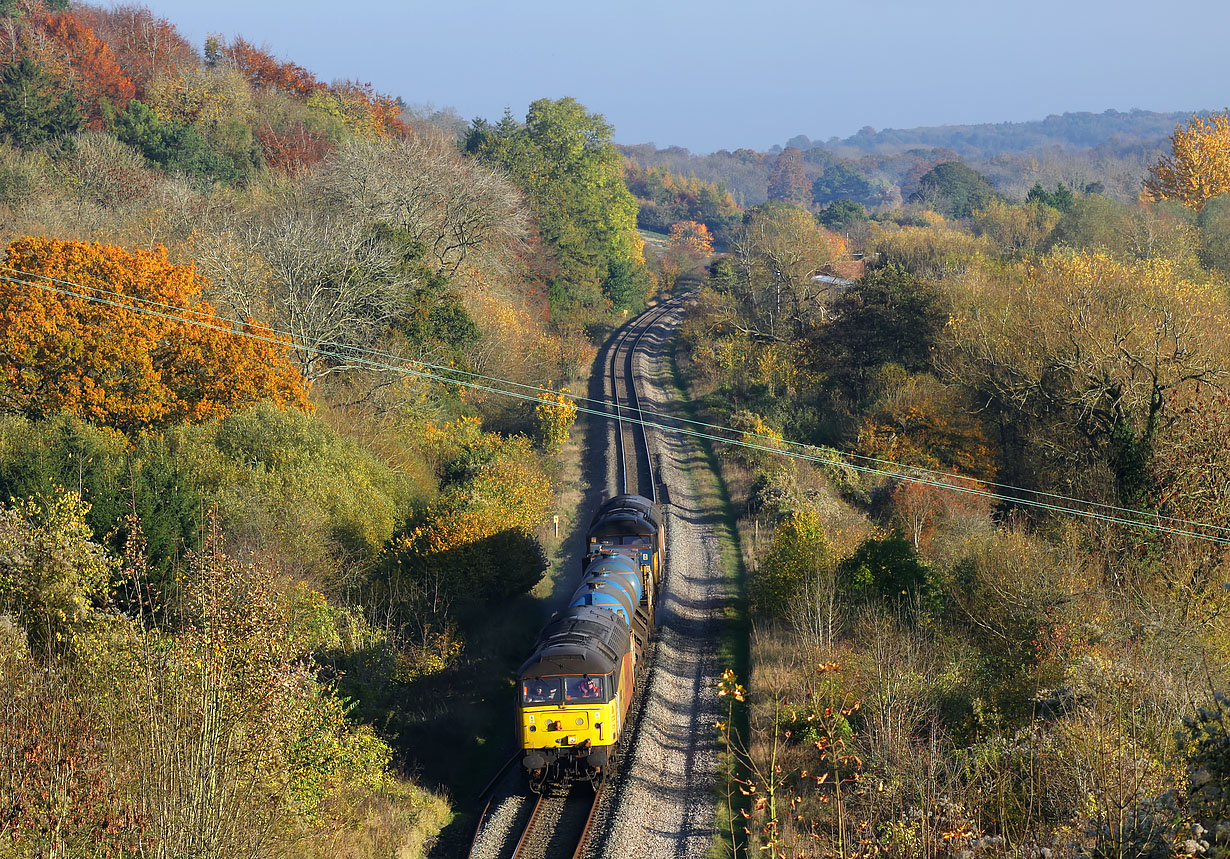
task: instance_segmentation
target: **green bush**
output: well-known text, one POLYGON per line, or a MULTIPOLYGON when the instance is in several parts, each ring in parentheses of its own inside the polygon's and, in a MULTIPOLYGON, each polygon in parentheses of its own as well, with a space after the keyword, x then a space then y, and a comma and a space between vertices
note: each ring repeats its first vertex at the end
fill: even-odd
POLYGON ((896 531, 883 536, 873 536, 862 543, 851 557, 843 561, 838 568, 839 581, 848 595, 865 601, 883 601, 917 607, 931 614, 939 614, 943 608, 943 598, 930 569, 921 559, 911 543, 896 531))

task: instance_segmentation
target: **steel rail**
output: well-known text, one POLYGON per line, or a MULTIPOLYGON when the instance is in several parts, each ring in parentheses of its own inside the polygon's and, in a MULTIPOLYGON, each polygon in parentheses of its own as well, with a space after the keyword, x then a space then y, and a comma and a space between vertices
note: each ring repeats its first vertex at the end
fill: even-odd
POLYGON ((493 790, 506 773, 519 759, 519 753, 513 753, 478 795, 480 799, 487 797, 479 816, 471 842, 470 849, 467 855, 472 857, 479 837, 482 832, 495 797, 493 790))
POLYGON ((594 821, 605 786, 605 782, 595 793, 594 799, 576 847, 572 854, 572 859, 581 859, 587 845, 590 830, 594 821))
POLYGON ((540 795, 536 804, 517 842, 511 859, 531 859, 541 855, 548 859, 570 857, 577 859, 585 852, 590 831, 596 816, 605 787, 603 783, 593 792, 583 825, 577 829, 575 822, 576 814, 566 814, 570 805, 576 805, 584 800, 579 794, 590 790, 583 786, 575 786, 562 796, 540 795), (555 818, 546 810, 554 804, 555 818), (536 828, 556 827, 546 831, 536 831, 536 828), (539 818, 544 816, 547 820, 541 823, 539 818), (561 841, 557 840, 562 835, 567 837, 561 841))
POLYGON ((513 859, 521 859, 523 848, 528 845, 526 840, 533 831, 536 821, 548 798, 545 794, 539 794, 535 806, 517 842, 512 855, 513 859))
POLYGON ((652 459, 633 367, 634 357, 642 339, 662 317, 679 305, 686 296, 673 298, 646 312, 627 325, 612 348, 609 369, 616 427, 617 490, 621 495, 631 491, 628 480, 629 458, 639 459, 642 450, 645 472, 648 476, 647 486, 640 486, 640 469, 636 469, 638 488, 651 500, 657 501, 656 482, 654 476, 652 459), (630 458, 624 430, 633 433, 633 450, 630 458))

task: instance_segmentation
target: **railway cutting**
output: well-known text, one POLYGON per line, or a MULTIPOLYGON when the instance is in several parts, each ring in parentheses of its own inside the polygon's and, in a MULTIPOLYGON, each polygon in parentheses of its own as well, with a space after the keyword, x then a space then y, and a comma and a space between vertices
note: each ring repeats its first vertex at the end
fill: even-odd
POLYGON ((687 477, 702 455, 691 438, 644 428, 646 413, 654 423, 677 411, 669 363, 674 330, 683 317, 684 299, 673 299, 647 311, 615 334, 601 358, 609 413, 606 432, 589 436, 607 463, 604 487, 595 487, 608 497, 590 528, 583 581, 570 606, 548 624, 532 657, 520 673, 520 766, 512 765, 494 782, 470 852, 471 857, 590 856, 703 857, 714 835, 712 790, 717 774, 714 722, 717 702, 712 687, 722 668, 715 661, 719 617, 730 595, 721 574, 717 538, 710 532, 721 513, 705 508, 687 477), (566 646, 579 630, 615 642, 619 635, 592 628, 594 605, 624 616, 632 635, 624 665, 636 666, 630 675, 601 661, 569 675, 566 646), (585 703, 571 692, 583 680, 601 689, 601 697, 585 703), (599 521, 625 508, 633 510, 622 526, 599 521), (622 568, 627 560, 640 569, 643 593, 622 568), (653 554, 638 547, 648 547, 645 529, 655 530, 653 554))

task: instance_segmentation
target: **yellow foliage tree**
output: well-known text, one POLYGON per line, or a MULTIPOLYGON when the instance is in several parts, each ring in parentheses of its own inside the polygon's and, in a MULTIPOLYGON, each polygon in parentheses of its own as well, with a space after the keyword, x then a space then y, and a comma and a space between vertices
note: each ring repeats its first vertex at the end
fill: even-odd
POLYGON ((476 421, 464 419, 444 426, 425 428, 423 435, 429 449, 434 447, 447 487, 420 515, 416 524, 390 543, 384 555, 394 601, 429 616, 443 616, 457 606, 517 595, 535 585, 545 569, 545 557, 532 532, 543 522, 554 497, 553 486, 528 438, 481 432, 476 421))
POLYGON ((1230 191, 1230 114, 1224 112, 1205 117, 1194 116, 1187 126, 1178 126, 1171 137, 1172 151, 1153 165, 1143 184, 1145 193, 1155 200, 1177 200, 1197 211, 1212 197, 1230 191))
POLYGON ((250 319, 241 332, 232 332, 207 303, 197 298, 205 282, 192 265, 171 265, 163 248, 153 253, 80 242, 28 237, 9 245, 0 289, 0 406, 38 417, 65 410, 91 421, 131 431, 178 422, 213 419, 267 398, 280 405, 308 408, 305 382, 268 329, 250 319))
POLYGON ((535 410, 544 450, 551 455, 557 454, 567 442, 571 428, 575 422, 577 413, 576 401, 562 392, 557 392, 548 388, 538 395, 539 403, 535 410))
POLYGON ((1087 491, 1100 464, 1122 502, 1137 503, 1144 489, 1144 468, 1155 444, 1171 425, 1171 397, 1230 380, 1230 307, 1218 285, 1184 280, 1173 262, 1153 259, 1126 264, 1101 253, 1053 255, 1031 266, 960 282, 952 304, 962 310, 947 325, 951 377, 964 380, 994 412, 1009 415, 1016 426, 1031 428, 1030 449, 1049 449, 1050 471, 1067 458, 1065 471, 1087 491))

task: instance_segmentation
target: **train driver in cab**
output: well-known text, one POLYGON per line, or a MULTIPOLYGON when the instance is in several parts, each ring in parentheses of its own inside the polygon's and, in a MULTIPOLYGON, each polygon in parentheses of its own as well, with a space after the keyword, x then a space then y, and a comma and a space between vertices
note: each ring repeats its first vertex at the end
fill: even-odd
POLYGON ((559 698, 559 681, 556 679, 548 680, 541 677, 525 681, 523 691, 525 703, 530 704, 547 704, 556 703, 559 698))
POLYGON ((575 700, 596 699, 601 697, 601 689, 593 680, 587 676, 570 684, 569 694, 569 698, 575 700))

